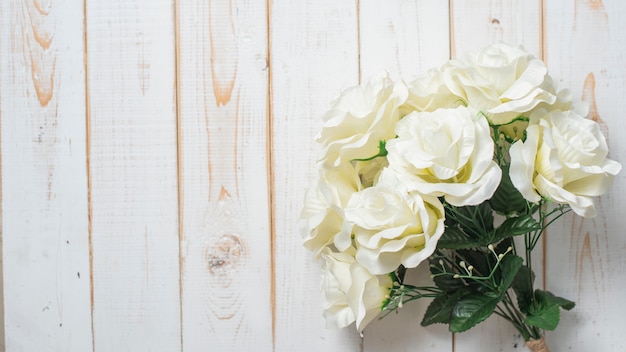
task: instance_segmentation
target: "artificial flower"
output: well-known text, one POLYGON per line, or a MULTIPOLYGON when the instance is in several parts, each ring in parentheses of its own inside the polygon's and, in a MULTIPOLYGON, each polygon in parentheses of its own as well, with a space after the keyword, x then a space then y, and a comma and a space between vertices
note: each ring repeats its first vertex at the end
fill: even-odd
POLYGON ((453 94, 445 83, 442 77, 442 71, 433 68, 427 71, 427 74, 411 81, 407 83, 408 93, 408 97, 406 102, 401 108, 403 115, 407 115, 411 112, 433 111, 442 108, 452 108, 458 106, 462 99, 460 96, 453 94))
POLYGON ((490 136, 490 130, 485 118, 468 108, 462 106, 452 109, 439 109, 432 112, 411 113, 398 123, 395 130, 398 137, 387 142, 389 166, 407 177, 406 182, 411 188, 425 195, 444 196, 447 202, 456 206, 476 205, 491 197, 498 186, 501 176, 501 170, 493 160, 494 144, 490 136))
POLYGON ((388 275, 373 275, 352 257, 353 249, 351 248, 346 252, 334 252, 327 246, 322 252, 323 264, 322 287, 325 301, 324 308, 324 315, 328 327, 342 328, 356 322, 357 331, 361 332, 369 323, 381 313, 383 304, 387 298, 393 283, 388 275))
POLYGON ((361 185, 358 173, 351 163, 345 163, 336 168, 323 171, 318 179, 305 191, 305 205, 302 210, 299 224, 300 232, 304 239, 304 246, 318 255, 324 247, 330 245, 341 231, 344 224, 344 208, 353 193, 361 189, 361 185))
POLYGON ((362 190, 353 194, 345 208, 345 214, 346 220, 355 225, 352 229, 357 248, 356 259, 373 274, 385 274, 394 270, 401 264, 407 267, 415 267, 431 255, 435 248, 437 241, 444 231, 444 212, 443 207, 439 200, 433 196, 422 195, 404 190, 393 170, 384 169, 376 185, 362 190))
POLYGON ((320 143, 322 152, 321 163, 327 169, 355 159, 366 159, 379 153, 380 142, 394 137, 394 126, 400 118, 400 106, 406 101, 408 93, 405 85, 401 82, 393 84, 386 73, 372 78, 362 85, 350 88, 345 91, 332 103, 332 108, 323 116, 324 124, 316 139, 320 143))
MULTIPOLYGON (((463 98, 467 104, 485 113, 491 124, 504 125, 512 123, 518 116, 527 116, 536 108, 550 106, 566 109, 571 106, 571 96, 567 90, 559 91, 547 72, 547 68, 542 61, 522 48, 500 43, 489 46, 482 50, 451 61, 443 67, 442 74, 447 85, 451 92, 463 98)), ((525 126, 523 121, 515 125, 520 133, 525 126)), ((520 134, 510 136, 515 138, 520 137, 520 134)))
POLYGON ((583 117, 571 110, 565 111, 553 110, 540 117, 536 124, 529 125, 526 131, 527 136, 525 141, 518 141, 511 146, 510 151, 511 160, 510 173, 511 180, 515 186, 528 201, 537 202, 542 196, 561 204, 567 204, 579 215, 585 217, 594 217, 596 213, 592 198, 605 193, 621 168, 621 164, 608 158, 608 147, 598 124, 594 121, 583 117))

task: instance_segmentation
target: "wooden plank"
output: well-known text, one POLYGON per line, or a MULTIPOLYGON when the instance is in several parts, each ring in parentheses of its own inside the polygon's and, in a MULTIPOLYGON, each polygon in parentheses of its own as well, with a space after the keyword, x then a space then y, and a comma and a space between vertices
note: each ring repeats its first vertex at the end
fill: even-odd
MULTIPOLYGON (((0 200, 0 351, 5 352, 6 350, 5 321, 4 296, 4 271, 3 254, 2 217, 2 203, 0 200)), ((2 199, 2 185, 1 176, 0 177, 0 199, 2 199)), ((2 164, 1 151, 0 154, 0 171, 2 168, 2 164)), ((0 127, 2 117, 0 112, 0 127)), ((0 138, 0 150, 1 148, 1 136, 0 138)))
MULTIPOLYGON (((449 36, 449 10, 447 2, 417 1, 403 1, 391 3, 367 0, 362 0, 359 7, 361 76, 364 80, 382 70, 387 70, 394 81, 402 79, 407 81, 424 74, 429 68, 438 67, 447 61, 450 55, 449 36)), ((452 351, 452 336, 444 325, 435 325, 425 328, 419 325, 430 300, 425 299, 412 302, 403 307, 398 314, 392 314, 381 320, 374 321, 364 334, 364 351, 381 351, 387 349, 396 351, 411 350, 418 346, 420 351, 452 351)), ((410 282, 419 286, 433 285, 429 270, 426 263, 409 275, 410 282)))
MULTIPOLYGON (((547 267, 548 289, 559 295, 575 300, 577 304, 573 311, 561 314, 561 322, 556 331, 548 334, 548 340, 553 351, 585 350, 608 351, 624 350, 626 346, 623 336, 625 309, 623 302, 624 292, 626 288, 625 260, 623 254, 626 243, 623 233, 626 222, 623 212, 626 192, 623 169, 607 194, 596 199, 597 218, 587 220, 577 216, 568 216, 552 228, 547 238, 547 267)), ((550 70, 564 87, 571 89, 575 98, 587 101, 590 107, 590 117, 598 122, 607 136, 611 158, 622 162, 626 161, 626 145, 619 140, 626 129, 626 123, 622 117, 626 104, 623 98, 626 94, 626 74, 623 63, 626 52, 623 42, 626 25, 623 20, 626 15, 626 3, 617 0, 591 1, 574 1, 573 6, 564 6, 558 1, 546 1, 546 56, 550 70)))
POLYGON ((185 351, 215 350, 224 351, 272 350, 271 261, 269 213, 267 115, 268 85, 267 14, 264 2, 234 1, 211 1, 207 2, 179 2, 177 10, 178 33, 179 115, 181 130, 181 213, 183 227, 181 233, 183 347, 185 351))
POLYGON ((304 191, 316 176, 315 165, 318 155, 317 145, 313 142, 315 134, 322 124, 321 118, 331 100, 343 89, 358 83, 359 76, 357 18, 357 2, 336 1, 330 0, 299 2, 273 0, 270 7, 271 67, 271 96, 273 181, 275 296, 275 351, 355 351, 360 349, 361 340, 354 326, 341 330, 327 330, 322 315, 322 296, 319 285, 321 272, 320 264, 303 248, 297 225, 297 219, 302 208, 304 191))
POLYGON ((372 0, 362 0, 359 7, 360 55, 361 79, 364 80, 383 70, 387 70, 394 81, 401 79, 408 81, 424 74, 428 69, 441 66, 450 56, 449 11, 448 3, 440 1, 401 1, 389 3, 372 0))
POLYGON ((0 350, 17 351, 92 351, 90 297, 87 183, 85 148, 85 103, 83 1, 0 1, 0 100, 2 180, 2 249, 4 276, 4 320, 6 339, 1 342, 0 350))
POLYGON ((505 0, 500 1, 486 0, 451 0, 451 49, 453 57, 471 51, 475 51, 489 44, 502 41, 511 45, 523 45, 527 51, 542 58, 542 45, 541 41, 542 35, 541 1, 527 1, 505 0))
MULTIPOLYGON (((2 207, 2 198, 3 200, 2 191, 2 136, 1 132, 2 122, 2 110, 0 107, 0 352, 6 352, 5 321, 4 296, 4 266, 3 243, 3 238, 2 234, 4 229, 2 223, 3 214, 2 207)), ((2 40, 0 36, 0 50, 2 47, 2 40)), ((0 79, 2 78, 1 69, 0 70, 0 79)), ((0 93, 0 104, 2 98, 0 93)), ((0 4, 0 14, 2 13, 0 4)))
MULTIPOLYGON (((452 57, 458 57, 470 52, 477 51, 490 44, 502 41, 512 45, 522 45, 528 52, 542 58, 542 10, 540 1, 529 1, 451 0, 451 44, 452 57)), ((494 315, 468 332, 460 334, 455 334, 455 351, 511 350, 513 348, 523 348, 524 342, 511 324, 494 315)), ((542 246, 537 246, 533 253, 533 263, 540 263, 533 266, 536 276, 536 284, 543 287, 543 269, 540 265, 543 261, 543 250, 542 246)), ((518 242, 518 246, 523 247, 523 242, 518 242)))
POLYGON ((87 0, 87 55, 90 137, 89 152, 91 188, 93 267, 93 299, 94 349, 106 351, 154 350, 181 351, 179 280, 179 263, 175 70, 175 30, 173 1, 137 2, 87 0))

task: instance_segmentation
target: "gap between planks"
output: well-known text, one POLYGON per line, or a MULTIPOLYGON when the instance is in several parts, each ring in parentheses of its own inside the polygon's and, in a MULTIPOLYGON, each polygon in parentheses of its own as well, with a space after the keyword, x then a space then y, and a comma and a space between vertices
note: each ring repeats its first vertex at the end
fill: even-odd
POLYGON ((95 295, 94 288, 93 236, 93 226, 92 222, 93 218, 92 195, 92 178, 90 161, 91 151, 91 114, 89 82, 88 45, 87 0, 83 0, 83 51, 85 102, 85 149, 86 167, 87 189, 88 237, 89 264, 90 296, 90 315, 92 351, 95 351, 95 342, 94 311, 95 305, 94 299, 95 295))
POLYGON ((183 302, 183 279, 184 261, 182 253, 182 246, 184 234, 184 221, 184 215, 183 170, 182 131, 180 95, 180 36, 179 1, 175 0, 173 9, 174 13, 174 29, 175 33, 174 37, 175 55, 175 100, 176 122, 176 142, 177 164, 177 175, 178 227, 178 241, 179 281, 179 304, 180 308, 179 312, 180 322, 180 350, 184 352, 183 313, 184 315, 183 302))
POLYGON ((266 45, 266 60, 268 73, 267 80, 266 120, 266 154, 267 162, 266 167, 268 187, 268 219, 270 235, 270 296, 272 343, 272 348, 275 349, 276 345, 276 265, 275 260, 276 246, 275 213, 275 199, 274 194, 275 190, 274 167, 274 157, 273 152, 274 148, 273 129, 274 128, 273 103, 272 67, 271 54, 272 43, 271 36, 271 17, 272 0, 266 0, 266 34, 267 38, 266 45))

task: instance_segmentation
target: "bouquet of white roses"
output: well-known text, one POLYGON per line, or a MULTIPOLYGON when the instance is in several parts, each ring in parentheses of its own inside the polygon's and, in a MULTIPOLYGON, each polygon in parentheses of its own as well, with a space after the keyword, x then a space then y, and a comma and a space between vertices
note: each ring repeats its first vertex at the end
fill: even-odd
POLYGON ((376 316, 399 309, 408 301, 424 297, 432 298, 421 324, 446 323, 453 333, 468 330, 494 313, 511 322, 527 342, 542 339, 542 331, 557 328, 560 308, 572 309, 574 302, 535 288, 531 254, 545 229, 561 215, 571 210, 583 217, 596 216, 592 197, 605 193, 622 165, 607 158, 608 147, 597 123, 588 118, 585 104, 573 102, 567 90, 558 91, 543 62, 519 47, 496 44, 460 59, 454 59, 414 81, 393 83, 385 73, 343 92, 332 104, 317 139, 321 147, 319 177, 306 193, 301 219, 301 228, 305 246, 323 261, 322 289, 325 300, 324 315, 329 326, 344 327, 354 322, 360 333, 376 316), (421 264, 430 265, 433 286, 417 287, 404 283, 405 272, 421 264))

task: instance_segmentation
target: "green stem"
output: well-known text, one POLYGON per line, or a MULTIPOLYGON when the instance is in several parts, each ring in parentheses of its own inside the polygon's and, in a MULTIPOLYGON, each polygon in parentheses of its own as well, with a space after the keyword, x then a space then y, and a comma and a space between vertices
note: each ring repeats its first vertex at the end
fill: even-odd
POLYGON ((502 300, 506 314, 503 310, 502 307, 498 306, 501 314, 498 314, 512 323, 512 324, 516 329, 527 341, 530 337, 530 333, 527 328, 527 327, 520 318, 518 314, 515 313, 516 309, 512 305, 508 303, 506 298, 502 300))

